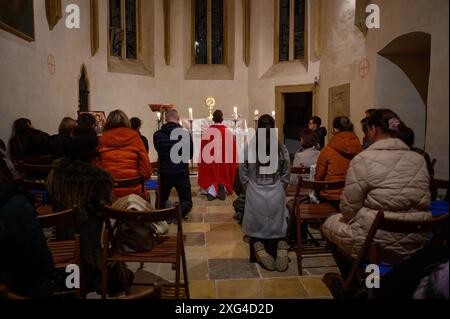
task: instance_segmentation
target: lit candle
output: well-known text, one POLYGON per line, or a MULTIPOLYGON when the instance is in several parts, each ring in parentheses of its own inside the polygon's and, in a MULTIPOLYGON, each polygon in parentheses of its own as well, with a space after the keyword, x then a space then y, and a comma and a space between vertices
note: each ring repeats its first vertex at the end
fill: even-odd
POLYGON ((272 111, 272 116, 275 120, 276 112, 275 111, 272 111))
POLYGON ((234 116, 237 121, 238 118, 238 108, 236 107, 234 107, 234 116))
POLYGON ((193 120, 193 109, 191 108, 189 108, 189 119, 192 120, 193 120))
POLYGON ((157 117, 158 121, 161 121, 161 112, 156 112, 157 117))
POLYGON ((255 110, 254 115, 255 113, 255 120, 258 120, 259 112, 258 110, 255 110))

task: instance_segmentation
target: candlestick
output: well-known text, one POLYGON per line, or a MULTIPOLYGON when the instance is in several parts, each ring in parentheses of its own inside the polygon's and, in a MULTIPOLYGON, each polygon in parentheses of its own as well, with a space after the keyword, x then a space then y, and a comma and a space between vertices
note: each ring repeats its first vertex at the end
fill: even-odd
POLYGON ((193 120, 193 109, 191 108, 189 108, 189 119, 192 120, 193 120))

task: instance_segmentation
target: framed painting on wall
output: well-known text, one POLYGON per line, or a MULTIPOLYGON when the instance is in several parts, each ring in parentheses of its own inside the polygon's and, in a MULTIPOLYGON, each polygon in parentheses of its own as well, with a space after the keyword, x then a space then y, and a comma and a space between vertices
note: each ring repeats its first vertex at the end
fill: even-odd
POLYGON ((350 83, 330 88, 329 91, 329 111, 328 126, 329 132, 333 132, 333 120, 337 117, 343 116, 350 117, 350 83))
POLYGON ((86 113, 91 114, 95 119, 95 124, 94 128, 97 134, 97 135, 101 136, 103 133, 104 128, 106 123, 106 117, 105 112, 101 111, 100 111, 80 112, 79 110, 78 115, 79 116, 86 113))
POLYGON ((0 1, 0 28, 12 33, 30 42, 34 41, 35 37, 34 24, 34 13, 33 0, 17 0, 11 1, 0 1))

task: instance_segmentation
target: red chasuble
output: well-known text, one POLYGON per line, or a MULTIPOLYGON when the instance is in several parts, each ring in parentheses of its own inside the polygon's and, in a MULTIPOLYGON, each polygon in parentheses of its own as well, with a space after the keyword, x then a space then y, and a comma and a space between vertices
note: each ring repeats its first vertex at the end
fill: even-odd
POLYGON ((233 187, 236 170, 238 165, 237 160, 236 142, 232 131, 222 124, 215 124, 211 126, 203 133, 201 145, 201 153, 199 167, 198 184, 203 189, 209 189, 213 184, 218 195, 219 192, 218 183, 222 184, 226 189, 229 196, 233 193, 233 187))

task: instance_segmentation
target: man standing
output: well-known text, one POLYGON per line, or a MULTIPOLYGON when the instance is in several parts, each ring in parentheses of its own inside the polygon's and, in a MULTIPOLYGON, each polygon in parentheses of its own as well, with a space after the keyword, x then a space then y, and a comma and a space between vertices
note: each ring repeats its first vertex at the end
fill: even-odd
POLYGON ((225 200, 227 196, 232 194, 237 165, 236 143, 232 131, 223 124, 223 115, 222 111, 218 110, 213 113, 214 124, 209 127, 203 134, 201 145, 201 159, 199 165, 198 185, 206 192, 208 200, 211 201, 217 198, 225 200))
POLYGON ((319 140, 320 144, 320 149, 322 149, 325 145, 325 138, 327 135, 327 131, 325 127, 321 127, 322 121, 320 117, 315 116, 310 119, 310 120, 308 125, 309 129, 313 130, 316 134, 319 140))
POLYGON ((190 143, 184 147, 180 148, 178 152, 178 156, 185 158, 193 159, 193 144, 192 137, 184 130, 184 136, 189 136, 189 139, 183 139, 181 135, 173 134, 179 139, 171 140, 171 135, 174 130, 178 129, 181 133, 183 129, 179 122, 179 116, 176 109, 170 109, 165 114, 166 124, 162 126, 161 130, 157 131, 153 136, 154 146, 158 154, 160 169, 160 179, 161 203, 162 207, 166 207, 172 189, 174 186, 178 194, 182 215, 183 218, 189 213, 193 206, 190 181, 189 176, 189 160, 183 161, 179 163, 173 162, 177 160, 170 157, 172 149, 176 144, 182 143, 190 143), (185 149, 189 149, 189 154, 182 154, 185 149))

